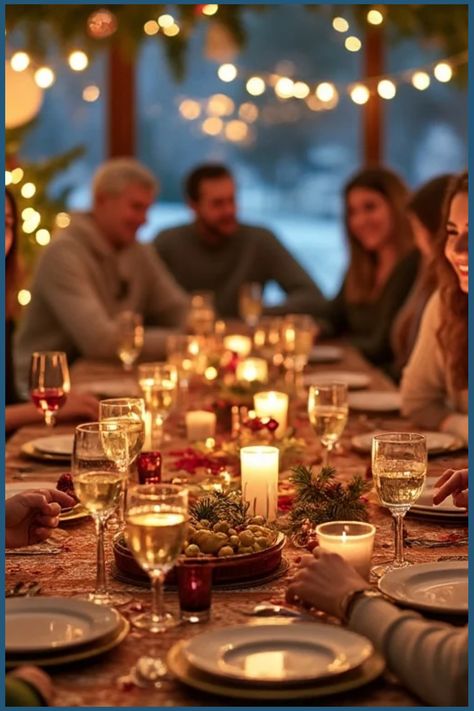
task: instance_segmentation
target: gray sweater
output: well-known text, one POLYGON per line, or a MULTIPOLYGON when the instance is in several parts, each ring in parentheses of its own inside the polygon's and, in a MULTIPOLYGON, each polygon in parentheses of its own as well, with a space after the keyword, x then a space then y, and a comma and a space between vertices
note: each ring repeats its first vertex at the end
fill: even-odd
POLYGON ((120 310, 131 309, 142 314, 146 328, 142 356, 150 359, 162 357, 165 353, 165 338, 170 329, 183 326, 186 317, 188 299, 151 248, 137 243, 119 251, 113 249, 98 230, 92 216, 86 213, 75 213, 68 228, 63 229, 41 255, 33 278, 31 303, 25 311, 17 334, 15 360, 18 383, 23 394, 27 383, 31 354, 35 350, 65 350, 70 361, 79 356, 110 359, 116 357, 117 337, 114 319, 120 310))
POLYGON ((238 289, 243 283, 258 282, 263 286, 272 279, 287 293, 285 304, 265 310, 274 313, 314 313, 317 309, 317 304, 325 302, 323 296, 308 274, 269 230, 257 226, 239 225, 236 233, 218 245, 209 245, 200 238, 195 224, 186 224, 162 231, 155 239, 154 245, 158 253, 178 282, 186 291, 209 290, 214 292, 217 312, 220 317, 238 317, 238 289))

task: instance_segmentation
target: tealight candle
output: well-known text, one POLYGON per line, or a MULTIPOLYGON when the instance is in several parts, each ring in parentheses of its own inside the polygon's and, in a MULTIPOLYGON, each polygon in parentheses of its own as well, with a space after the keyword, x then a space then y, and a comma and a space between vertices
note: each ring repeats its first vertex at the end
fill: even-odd
POLYGON ((236 378, 238 382, 249 382, 249 383, 257 381, 262 383, 266 383, 268 379, 268 368, 267 363, 264 359, 258 358, 248 358, 238 363, 236 370, 236 378))
POLYGON ((223 341, 224 345, 224 348, 234 353, 237 353, 240 357, 245 358, 248 356, 251 351, 252 347, 252 343, 251 339, 247 336, 241 335, 229 335, 224 337, 223 341))
POLYGON ((371 560, 373 549, 376 529, 372 524, 356 521, 335 521, 317 525, 316 532, 320 550, 339 554, 361 574, 364 578, 369 579, 371 560))
POLYGON ((287 426, 288 404, 288 394, 275 391, 266 391, 254 394, 254 407, 257 417, 270 417, 274 419, 278 422, 278 427, 275 432, 276 438, 282 438, 286 432, 287 426))
POLYGON ((185 417, 187 433, 187 437, 189 441, 205 440, 208 438, 213 438, 215 434, 216 424, 216 414, 213 412, 196 410, 198 411, 190 411, 186 413, 185 417))
POLYGON ((279 451, 277 447, 260 446, 242 447, 240 451, 241 467, 241 486, 243 499, 250 504, 250 512, 254 515, 263 515, 269 520, 275 520, 277 513, 279 464, 279 451))

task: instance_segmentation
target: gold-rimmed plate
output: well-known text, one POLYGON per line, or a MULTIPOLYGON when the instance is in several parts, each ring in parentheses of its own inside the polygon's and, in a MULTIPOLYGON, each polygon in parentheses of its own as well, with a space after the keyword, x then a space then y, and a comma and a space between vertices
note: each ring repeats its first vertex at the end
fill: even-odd
POLYGON ((296 699, 317 698, 352 690, 368 684, 382 674, 385 667, 384 659, 376 653, 370 657, 359 667, 337 677, 288 688, 271 686, 263 688, 257 687, 239 682, 233 682, 217 678, 195 669, 188 663, 183 652, 186 642, 180 641, 171 648, 167 657, 167 663, 170 671, 179 681, 192 688, 219 696, 252 701, 292 701, 296 699))
POLYGON ((70 462, 71 458, 70 454, 66 454, 50 453, 41 451, 34 446, 34 439, 23 444, 20 449, 21 454, 29 458, 44 462, 57 463, 70 462))

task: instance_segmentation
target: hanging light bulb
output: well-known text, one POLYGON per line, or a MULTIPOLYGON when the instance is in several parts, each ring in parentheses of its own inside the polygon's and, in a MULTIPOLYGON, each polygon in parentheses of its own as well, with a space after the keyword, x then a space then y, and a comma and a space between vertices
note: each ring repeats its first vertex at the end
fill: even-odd
POLYGON ((367 13, 367 20, 370 24, 375 25, 379 25, 383 23, 384 18, 383 14, 379 10, 373 9, 367 13))
POLYGON ((361 84, 357 84, 351 88, 350 92, 350 96, 353 102, 360 105, 366 104, 370 97, 370 93, 367 87, 361 84))
POLYGON ((379 81, 377 87, 377 91, 380 97, 388 100, 394 98, 396 94, 396 86, 392 81, 387 79, 382 79, 384 80, 379 81))
POLYGON ((343 33, 349 30, 349 24, 347 20, 341 17, 335 17, 332 23, 333 29, 337 31, 343 33))
POLYGON ((254 96, 258 96, 264 93, 266 88, 265 82, 260 76, 254 76, 249 78, 246 84, 246 88, 249 94, 254 96))
POLYGON ((451 66, 445 62, 439 62, 434 68, 434 75, 436 79, 440 82, 445 83, 450 81, 453 75, 453 71, 451 66))
POLYGON ((422 91, 428 88, 431 82, 430 77, 425 71, 419 71, 414 73, 411 79, 411 82, 414 87, 419 90, 422 91))
POLYGON ((37 85, 41 88, 49 88, 54 83, 55 79, 55 75, 53 71, 48 67, 40 67, 35 73, 34 78, 37 85))
POLYGON ((14 53, 10 60, 10 64, 13 70, 17 72, 21 72, 27 69, 30 64, 30 57, 25 51, 19 51, 14 53))
POLYGON ((350 36, 346 38, 345 42, 345 46, 347 50, 352 52, 356 52, 360 50, 362 45, 360 39, 355 36, 350 36))
POLYGON ((218 69, 217 74, 220 79, 225 82, 231 82, 236 78, 238 73, 237 69, 234 65, 230 63, 226 63, 221 65, 218 69))
POLYGON ((68 62, 70 67, 73 71, 82 71, 88 67, 89 61, 87 54, 81 50, 77 50, 72 52, 71 52, 68 58, 68 62))
POLYGON ((332 83, 326 82, 322 82, 316 87, 315 94, 319 100, 324 102, 328 102, 332 101, 336 93, 335 87, 332 83))

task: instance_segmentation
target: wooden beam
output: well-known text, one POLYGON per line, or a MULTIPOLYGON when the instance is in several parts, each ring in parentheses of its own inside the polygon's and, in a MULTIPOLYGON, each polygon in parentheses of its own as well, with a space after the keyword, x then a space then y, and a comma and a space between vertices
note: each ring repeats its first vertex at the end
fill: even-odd
MULTIPOLYGON (((375 92, 364 106, 363 119, 364 164, 369 165, 380 165, 383 161, 383 142, 384 138, 383 131, 383 100, 375 92)), ((364 73, 366 79, 384 74, 384 42, 382 26, 367 25, 365 40, 365 60, 364 73)))
POLYGON ((135 67, 131 56, 125 53, 119 43, 114 43, 110 46, 108 61, 108 96, 107 119, 108 153, 109 158, 121 156, 133 156, 135 152, 135 67))

